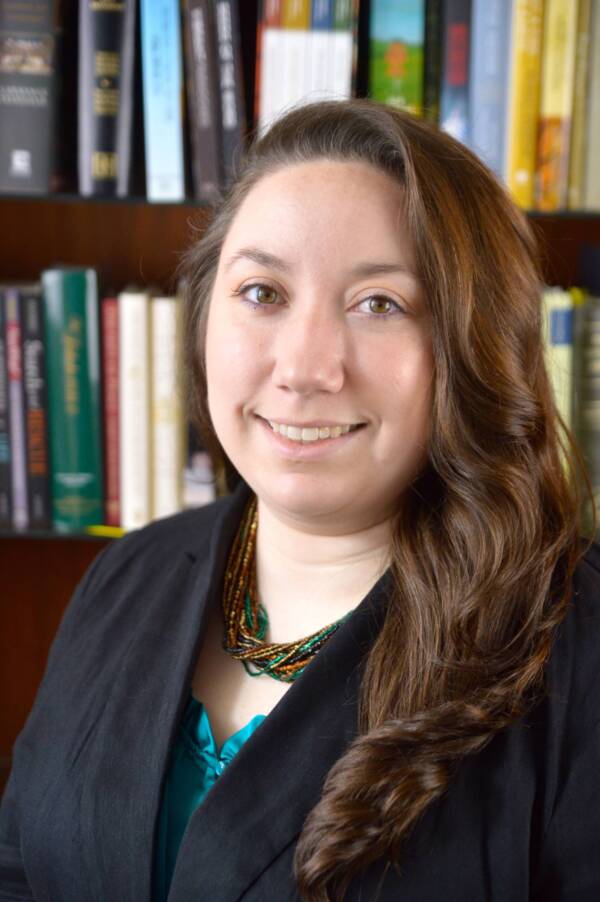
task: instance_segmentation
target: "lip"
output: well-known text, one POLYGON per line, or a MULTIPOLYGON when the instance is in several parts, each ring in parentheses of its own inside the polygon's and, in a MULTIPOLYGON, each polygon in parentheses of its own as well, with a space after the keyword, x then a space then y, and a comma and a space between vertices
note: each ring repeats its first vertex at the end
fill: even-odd
MULTIPOLYGON (((261 429, 266 433, 266 437, 276 451, 289 460, 304 461, 314 460, 337 452, 363 432, 363 428, 352 431, 335 438, 320 439, 314 442, 304 443, 291 440, 279 433, 275 433, 264 418, 257 416, 257 421, 261 429)), ((303 428, 314 428, 318 425, 323 425, 323 421, 310 423, 302 423, 303 428)), ((287 425, 299 426, 299 423, 283 423, 287 425)), ((277 420, 276 422, 285 422, 277 420)))

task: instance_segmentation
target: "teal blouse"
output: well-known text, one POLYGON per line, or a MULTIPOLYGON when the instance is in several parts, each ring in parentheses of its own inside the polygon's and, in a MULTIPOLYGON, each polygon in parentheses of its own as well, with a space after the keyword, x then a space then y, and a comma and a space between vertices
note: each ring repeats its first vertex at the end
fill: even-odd
POLYGON ((166 902, 178 852, 188 821, 196 807, 200 804, 216 780, 244 743, 264 719, 266 715, 257 715, 244 727, 228 738, 218 751, 204 706, 190 694, 171 755, 163 793, 158 831, 156 856, 154 870, 154 886, 153 899, 157 902, 166 902))

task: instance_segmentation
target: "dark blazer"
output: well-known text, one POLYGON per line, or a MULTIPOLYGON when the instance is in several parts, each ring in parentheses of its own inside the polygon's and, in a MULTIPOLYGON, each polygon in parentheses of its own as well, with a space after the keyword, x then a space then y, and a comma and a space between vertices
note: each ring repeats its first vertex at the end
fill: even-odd
MULTIPOLYGON (((34 899, 38 902, 150 902, 153 848, 169 751, 183 711, 210 606, 220 603, 221 575, 248 491, 243 484, 231 498, 160 521, 105 548, 79 585, 54 642, 36 702, 14 748, 13 768, 0 810, 0 901, 34 899)), ((491 902, 599 902, 600 886, 600 550, 594 546, 577 568, 573 604, 557 638, 548 668, 548 694, 531 715, 500 734, 476 757, 463 763, 446 796, 426 812, 403 851, 400 875, 390 868, 378 896, 384 902, 491 902)), ((192 817, 182 843, 169 898, 170 902, 284 902, 299 899, 292 875, 293 851, 305 818, 319 798, 326 774, 357 733, 357 695, 362 662, 382 622, 389 578, 387 573, 331 639, 231 762, 192 817)), ((378 863, 353 882, 345 899, 373 901, 384 868, 378 863)))

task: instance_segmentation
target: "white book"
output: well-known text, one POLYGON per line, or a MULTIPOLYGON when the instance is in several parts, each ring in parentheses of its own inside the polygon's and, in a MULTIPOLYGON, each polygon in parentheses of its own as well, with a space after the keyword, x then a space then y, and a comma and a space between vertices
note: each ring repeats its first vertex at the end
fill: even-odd
POLYGON ((150 380, 150 298, 147 292, 124 291, 118 295, 119 327, 119 373, 120 483, 122 528, 129 530, 143 526, 151 520, 152 512, 151 483, 150 380))
POLYGON ((332 90, 334 99, 349 99, 352 95, 352 81, 354 50, 354 42, 352 30, 340 30, 333 33, 333 48, 332 55, 333 69, 332 90))
POLYGON ((176 297, 152 297, 151 303, 151 401, 153 518, 168 516, 182 509, 183 503, 182 496, 184 461, 184 424, 181 371, 182 363, 181 321, 182 305, 181 299, 176 297))

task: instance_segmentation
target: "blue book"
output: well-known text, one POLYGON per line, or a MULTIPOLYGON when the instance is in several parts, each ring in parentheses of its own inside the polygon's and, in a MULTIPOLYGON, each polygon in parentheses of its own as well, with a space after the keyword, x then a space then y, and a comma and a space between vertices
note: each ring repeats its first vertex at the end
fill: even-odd
POLYGON ((185 188, 183 144, 182 97, 182 58, 179 5, 178 0, 141 0, 141 38, 146 177, 146 194, 150 201, 179 201, 185 199, 185 188))
POLYGON ((499 177, 503 177, 506 168, 505 163, 507 132, 507 112, 509 85, 512 9, 514 0, 473 0, 472 17, 472 35, 469 86, 469 129, 466 143, 499 177))

